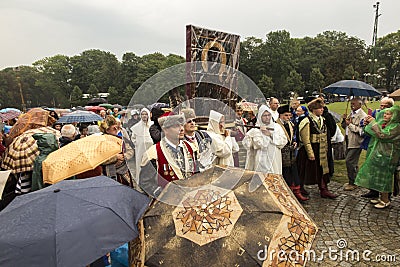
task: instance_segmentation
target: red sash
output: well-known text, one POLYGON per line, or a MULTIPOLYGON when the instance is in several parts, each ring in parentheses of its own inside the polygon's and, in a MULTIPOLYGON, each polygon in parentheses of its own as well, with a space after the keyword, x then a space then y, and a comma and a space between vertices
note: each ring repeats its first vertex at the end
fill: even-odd
MULTIPOLYGON (((164 188, 168 183, 174 180, 179 180, 179 179, 172 168, 169 164, 161 148, 160 142, 159 141, 156 145, 157 156, 158 170, 158 185, 164 188)), ((187 148, 192 158, 193 159, 193 155, 193 151, 189 143, 183 142, 187 148)), ((194 159, 193 161, 193 165, 194 163, 194 159)))

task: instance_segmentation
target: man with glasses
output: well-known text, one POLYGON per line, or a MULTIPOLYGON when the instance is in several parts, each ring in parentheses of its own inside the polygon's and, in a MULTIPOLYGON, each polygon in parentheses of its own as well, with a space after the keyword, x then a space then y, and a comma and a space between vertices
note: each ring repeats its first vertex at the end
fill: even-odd
POLYGON ((271 109, 264 105, 262 105, 259 110, 257 118, 257 128, 253 128, 247 132, 245 137, 242 142, 247 151, 246 165, 245 168, 249 170, 259 171, 265 173, 282 174, 282 160, 281 149, 287 144, 288 140, 281 126, 274 122, 272 119, 271 109))
POLYGON ((212 162, 211 145, 212 141, 210 136, 204 131, 198 130, 195 120, 196 118, 195 111, 189 108, 181 110, 181 113, 185 116, 184 133, 185 139, 191 146, 194 152, 194 157, 196 160, 196 172, 198 172, 211 167, 212 162))

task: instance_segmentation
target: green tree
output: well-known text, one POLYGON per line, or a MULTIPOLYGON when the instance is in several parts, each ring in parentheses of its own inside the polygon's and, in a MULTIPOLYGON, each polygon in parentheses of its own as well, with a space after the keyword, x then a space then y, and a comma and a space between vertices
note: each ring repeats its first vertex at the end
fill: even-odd
POLYGON ((116 88, 114 87, 109 87, 108 90, 109 95, 108 96, 108 102, 114 104, 121 103, 120 95, 116 88))
POLYGON ((355 80, 359 79, 359 73, 356 71, 354 69, 352 65, 347 65, 344 70, 343 74, 342 79, 348 79, 346 80, 357 79, 355 80))
POLYGON ((273 96, 275 91, 274 88, 274 83, 272 77, 270 77, 266 75, 262 75, 260 81, 259 79, 258 86, 260 90, 261 90, 265 97, 269 97, 273 96))
POLYGON ((318 91, 324 87, 325 85, 324 81, 324 77, 319 68, 312 68, 310 75, 309 84, 309 90, 307 91, 318 91))
POLYGON ((290 38, 290 33, 284 30, 282 31, 271 32, 267 34, 264 51, 265 55, 264 59, 266 67, 266 74, 273 79, 276 91, 279 92, 279 97, 283 97, 284 92, 280 90, 284 88, 284 84, 291 71, 297 69, 298 65, 298 61, 300 53, 300 47, 297 41, 290 38))
POLYGON ((349 37, 345 32, 330 31, 326 31, 316 36, 316 38, 325 43, 328 47, 327 55, 324 60, 324 65, 320 68, 325 77, 326 82, 330 84, 342 79, 346 66, 351 65, 355 72, 362 73, 366 72, 368 70, 366 62, 366 47, 365 42, 355 37, 349 37))
POLYGON ((82 91, 78 86, 74 86, 74 87, 71 94, 70 99, 71 104, 70 107, 77 106, 83 105, 83 95, 82 91))
POLYGON ((383 79, 382 79, 386 89, 391 92, 399 87, 400 83, 400 30, 396 31, 398 32, 391 33, 383 37, 378 39, 376 46, 377 62, 378 65, 375 73, 379 73, 380 68, 383 75, 383 79))
POLYGON ((90 86, 87 92, 88 93, 90 98, 97 98, 98 96, 99 91, 96 86, 95 84, 90 84, 90 86))
POLYGON ((125 90, 122 99, 121 97, 121 101, 118 103, 121 103, 123 105, 128 105, 133 96, 135 92, 135 91, 132 87, 131 85, 128 85, 125 90))
POLYGON ((80 55, 72 57, 70 60, 73 67, 71 74, 71 84, 79 86, 84 93, 88 92, 90 85, 93 84, 97 87, 100 92, 104 92, 109 86, 116 86, 120 77, 120 64, 116 56, 108 52, 94 49, 82 52, 80 55))
POLYGON ((239 70, 248 76, 254 81, 259 81, 265 72, 265 62, 263 58, 263 50, 264 46, 263 44, 263 40, 255 37, 248 37, 241 43, 240 47, 239 70))
POLYGON ((304 83, 302 80, 302 79, 301 75, 294 70, 290 71, 289 75, 286 79, 284 86, 284 93, 283 97, 289 97, 289 93, 292 92, 294 92, 300 95, 304 94, 304 87, 305 89, 304 83))
POLYGON ((121 88, 125 88, 130 85, 136 89, 141 85, 135 85, 134 83, 137 78, 138 73, 139 63, 141 62, 141 58, 135 54, 131 52, 127 52, 129 53, 125 53, 122 57, 121 69, 120 82, 120 86, 121 88))
MULTIPOLYGON (((70 83, 71 71, 71 66, 69 56, 59 55, 54 56, 45 58, 37 61, 32 64, 36 68, 37 74, 35 85, 45 91, 47 96, 49 96, 51 100, 50 101, 52 106, 57 106, 57 103, 62 106, 66 106, 69 102, 69 98, 72 91, 72 87, 70 83)), ((40 100, 43 101, 44 99, 40 100)), ((49 100, 45 101, 48 102, 49 100)))

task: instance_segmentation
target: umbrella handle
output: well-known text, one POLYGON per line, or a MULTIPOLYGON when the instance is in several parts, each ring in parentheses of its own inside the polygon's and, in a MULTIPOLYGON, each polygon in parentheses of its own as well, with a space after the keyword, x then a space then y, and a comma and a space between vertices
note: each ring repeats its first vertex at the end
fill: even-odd
POLYGON ((347 102, 345 114, 346 114, 347 117, 348 114, 348 110, 350 99, 350 97, 347 102))

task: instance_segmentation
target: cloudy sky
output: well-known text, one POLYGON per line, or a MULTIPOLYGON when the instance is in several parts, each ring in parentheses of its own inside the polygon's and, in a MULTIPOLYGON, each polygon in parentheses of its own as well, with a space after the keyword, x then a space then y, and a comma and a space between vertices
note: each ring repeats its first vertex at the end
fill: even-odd
MULTIPOLYGON (((160 52, 166 55, 170 53, 185 55, 185 25, 190 24, 237 34, 243 38, 253 36, 264 39, 268 32, 287 29, 293 37, 315 36, 327 30, 341 31, 364 40, 371 45, 375 11, 373 7, 377 0, 224 0, 203 0, 199 1, 183 0, 11 0, 0 0, 0 69, 21 65, 30 65, 37 60, 58 54, 73 56, 89 49, 98 49, 111 52, 120 59, 125 52, 133 52, 140 56, 155 52, 160 52)), ((400 30, 400 18, 398 14, 400 7, 400 0, 380 0, 378 37, 400 30)))

